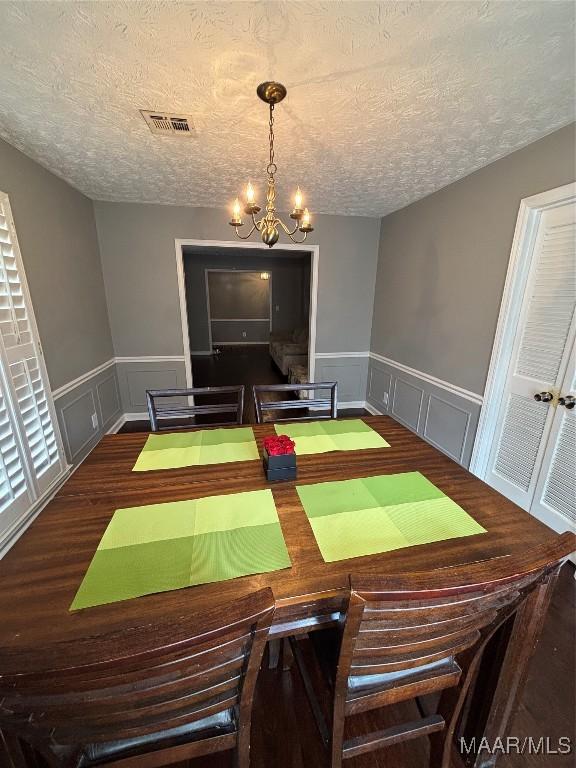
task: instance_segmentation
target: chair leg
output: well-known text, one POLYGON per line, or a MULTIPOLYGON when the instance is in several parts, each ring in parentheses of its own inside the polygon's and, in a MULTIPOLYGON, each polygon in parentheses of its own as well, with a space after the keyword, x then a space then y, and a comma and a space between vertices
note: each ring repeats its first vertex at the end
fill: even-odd
POLYGON ((330 738, 331 768, 342 768, 343 756, 344 718, 342 718, 339 723, 333 723, 332 733, 330 738))
POLYGON ((241 726, 238 733, 236 747, 234 751, 234 768, 249 768, 250 764, 250 741, 251 731, 250 720, 247 725, 241 726))
POLYGON ((291 670, 293 665, 294 659, 291 643, 284 638, 282 642, 282 651, 281 655, 282 659, 282 671, 286 672, 291 670))
POLYGON ((268 640, 268 648, 269 660, 268 667, 270 670, 277 669, 280 657, 282 646, 284 642, 283 638, 278 639, 272 639, 268 640))
POLYGON ((3 767, 10 768, 28 768, 27 762, 22 751, 19 740, 16 736, 4 732, 0 732, 0 763, 3 767))

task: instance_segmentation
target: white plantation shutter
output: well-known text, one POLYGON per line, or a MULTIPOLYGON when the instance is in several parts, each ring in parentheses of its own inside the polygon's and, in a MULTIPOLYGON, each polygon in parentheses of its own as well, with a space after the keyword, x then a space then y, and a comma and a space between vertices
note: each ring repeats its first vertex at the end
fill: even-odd
POLYGON ((0 513, 15 502, 25 496, 24 503, 28 501, 27 487, 28 487, 20 452, 17 445, 12 424, 4 395, 0 388, 0 513))
POLYGON ((3 541, 64 471, 65 465, 48 383, 15 230, 7 196, 0 192, 0 549, 3 541))
POLYGON ((37 358, 33 356, 14 362, 9 365, 10 374, 16 397, 17 406, 21 417, 24 434, 35 476, 39 480, 42 476, 60 460, 51 415, 49 411, 46 394, 37 358))

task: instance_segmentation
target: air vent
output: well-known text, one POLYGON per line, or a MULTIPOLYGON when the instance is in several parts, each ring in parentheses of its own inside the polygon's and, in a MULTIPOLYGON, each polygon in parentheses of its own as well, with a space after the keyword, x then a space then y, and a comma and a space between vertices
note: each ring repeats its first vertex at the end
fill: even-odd
POLYGON ((195 131, 191 115, 173 114, 157 111, 139 110, 149 127, 151 132, 156 135, 176 135, 184 137, 196 136, 195 131))

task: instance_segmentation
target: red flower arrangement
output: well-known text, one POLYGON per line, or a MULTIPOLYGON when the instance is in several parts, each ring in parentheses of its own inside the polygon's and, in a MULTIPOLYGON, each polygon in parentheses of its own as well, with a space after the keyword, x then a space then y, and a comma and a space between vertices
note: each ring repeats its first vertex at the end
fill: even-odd
POLYGON ((279 435, 270 437, 264 438, 263 445, 268 455, 273 456, 289 454, 294 453, 295 445, 294 441, 290 439, 288 435, 279 435))

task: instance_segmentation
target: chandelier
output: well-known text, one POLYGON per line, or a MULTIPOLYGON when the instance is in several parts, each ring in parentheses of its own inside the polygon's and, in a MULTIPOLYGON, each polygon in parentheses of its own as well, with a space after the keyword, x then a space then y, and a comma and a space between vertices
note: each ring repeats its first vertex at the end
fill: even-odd
POLYGON ((275 182, 275 175, 277 167, 274 161, 274 111, 275 105, 284 99, 287 92, 285 86, 276 82, 265 82, 258 85, 257 92, 260 99, 269 104, 269 163, 266 170, 267 176, 266 213, 258 221, 256 217, 261 209, 256 202, 254 188, 249 180, 246 189, 243 208, 245 214, 250 217, 252 226, 246 235, 241 235, 239 229, 245 224, 242 220, 242 204, 237 197, 234 203, 232 217, 229 223, 234 227, 238 238, 244 240, 249 239, 255 230, 259 231, 262 241, 271 248, 279 240, 279 226, 294 243, 301 243, 305 241, 308 233, 313 231, 308 208, 303 207, 303 196, 298 186, 294 198, 294 207, 289 217, 295 222, 291 229, 277 216, 275 202, 276 197, 275 182), (302 233, 304 237, 296 238, 296 232, 302 233))

